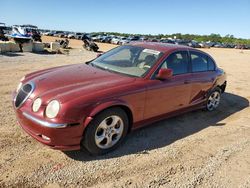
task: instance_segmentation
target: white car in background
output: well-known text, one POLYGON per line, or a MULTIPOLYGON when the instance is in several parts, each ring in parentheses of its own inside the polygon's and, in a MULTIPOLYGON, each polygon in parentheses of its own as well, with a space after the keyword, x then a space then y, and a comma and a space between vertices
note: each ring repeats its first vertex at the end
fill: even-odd
POLYGON ((72 33, 68 34, 68 38, 71 39, 76 39, 80 40, 82 38, 83 34, 84 33, 79 33, 75 32, 77 33, 72 33))
POLYGON ((120 37, 114 37, 113 39, 112 37, 111 44, 118 44, 120 40, 120 37))
POLYGON ((67 36, 67 38, 71 39, 75 39, 75 34, 73 33, 69 33, 67 36))
POLYGON ((123 45, 129 43, 130 41, 125 37, 121 37, 119 41, 118 42, 119 45, 123 45))

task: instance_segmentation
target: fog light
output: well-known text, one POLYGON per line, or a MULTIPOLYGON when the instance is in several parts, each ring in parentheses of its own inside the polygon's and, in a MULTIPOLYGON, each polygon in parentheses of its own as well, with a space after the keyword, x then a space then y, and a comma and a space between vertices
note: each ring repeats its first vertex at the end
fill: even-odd
POLYGON ((44 135, 41 135, 42 138, 47 141, 50 141, 50 138, 44 135))

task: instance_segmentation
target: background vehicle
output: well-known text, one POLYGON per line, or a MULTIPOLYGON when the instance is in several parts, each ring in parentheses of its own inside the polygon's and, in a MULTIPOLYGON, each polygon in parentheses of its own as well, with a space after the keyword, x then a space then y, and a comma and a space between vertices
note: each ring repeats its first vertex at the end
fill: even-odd
POLYGON ((163 43, 175 44, 174 40, 166 39, 159 41, 163 43))
POLYGON ((42 42, 40 33, 36 30, 34 30, 36 29, 32 30, 32 37, 34 41, 37 41, 42 42))
POLYGON ((84 43, 83 45, 83 49, 84 48, 89 51, 92 51, 97 52, 99 48, 97 44, 95 43, 85 34, 86 35, 83 35, 82 39, 84 43))
POLYGON ((75 39, 75 34, 73 33, 69 33, 67 36, 68 39, 75 39))
POLYGON ((7 28, 4 23, 0 23, 0 41, 8 41, 8 39, 9 38, 5 37, 5 31, 7 28))
POLYGON ((98 39, 98 35, 94 34, 90 35, 89 38, 93 41, 97 41, 98 39))
POLYGON ((78 40, 81 40, 84 34, 82 33, 78 33, 80 32, 74 34, 74 38, 78 40))
POLYGON ((130 36, 129 38, 128 36, 128 40, 131 42, 135 41, 139 41, 140 39, 140 37, 138 36, 130 36))
POLYGON ((121 37, 119 41, 118 42, 119 45, 123 45, 129 43, 130 41, 125 37, 121 37))
POLYGON ((112 37, 110 36, 106 36, 104 37, 99 41, 102 42, 107 43, 111 43, 112 37))
POLYGON ((76 39, 80 40, 82 38, 83 34, 84 33, 69 33, 67 36, 67 38, 72 39, 76 39))
POLYGON ((53 31, 49 31, 47 32, 46 32, 42 35, 49 36, 53 36, 54 32, 53 31))
POLYGON ((195 48, 200 48, 201 47, 198 42, 197 42, 193 40, 187 44, 189 45, 187 46, 195 48))
POLYGON ((120 39, 121 38, 116 36, 111 39, 111 44, 118 44, 120 39))
POLYGON ((56 37, 60 37, 61 38, 65 36, 66 34, 62 31, 55 31, 54 33, 53 31, 53 36, 56 37))

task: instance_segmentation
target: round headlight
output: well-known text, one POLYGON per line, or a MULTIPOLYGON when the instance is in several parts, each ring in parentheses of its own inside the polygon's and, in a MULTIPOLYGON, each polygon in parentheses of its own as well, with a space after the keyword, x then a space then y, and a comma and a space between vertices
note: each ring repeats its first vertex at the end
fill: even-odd
POLYGON ((42 103, 42 100, 39 98, 38 98, 33 102, 32 109, 35 113, 36 112, 38 111, 42 103))
POLYGON ((60 104, 57 100, 54 100, 50 101, 46 108, 46 112, 45 110, 46 115, 48 118, 52 118, 56 117, 60 109, 60 104))

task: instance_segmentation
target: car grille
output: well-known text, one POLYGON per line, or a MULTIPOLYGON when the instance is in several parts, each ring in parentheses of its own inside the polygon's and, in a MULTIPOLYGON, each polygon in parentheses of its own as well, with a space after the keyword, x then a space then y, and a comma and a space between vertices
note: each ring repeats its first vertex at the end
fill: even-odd
POLYGON ((15 107, 18 108, 27 100, 30 95, 34 90, 34 85, 33 83, 30 83, 23 85, 19 90, 16 96, 15 101, 15 107))

